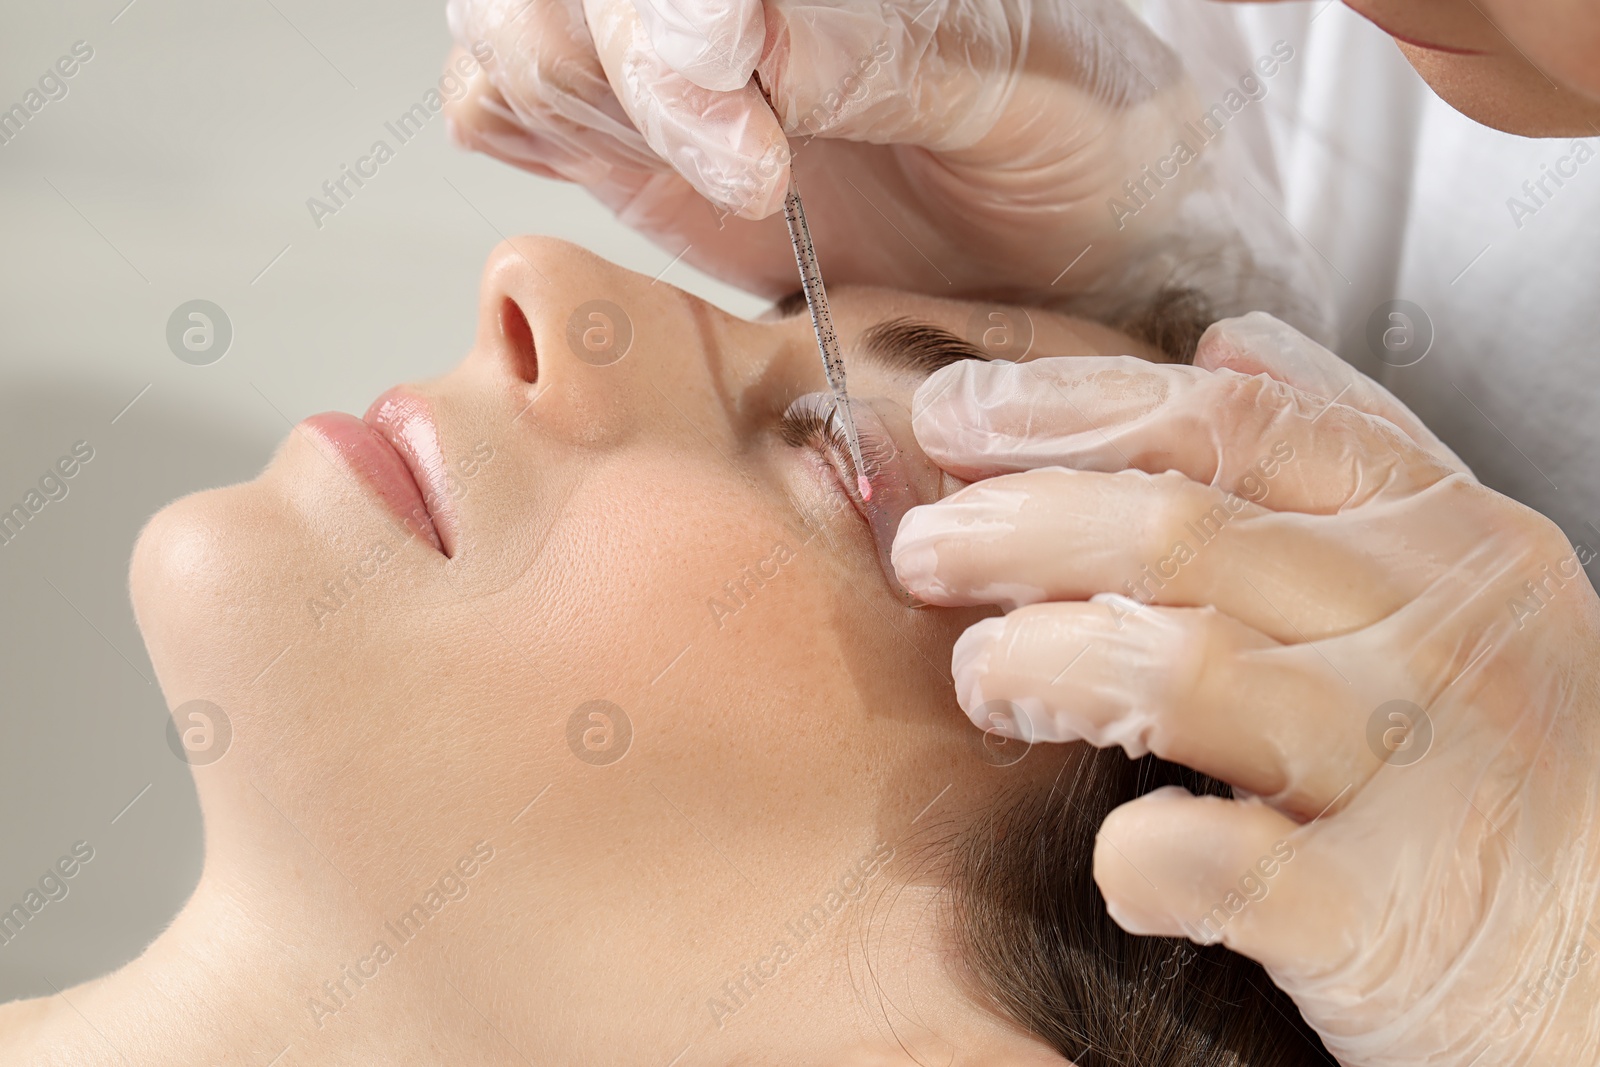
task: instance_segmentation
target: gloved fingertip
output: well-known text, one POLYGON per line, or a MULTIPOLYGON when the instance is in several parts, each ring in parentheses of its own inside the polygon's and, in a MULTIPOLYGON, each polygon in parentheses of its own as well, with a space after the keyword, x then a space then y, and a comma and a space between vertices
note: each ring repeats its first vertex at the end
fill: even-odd
POLYGON ((942 367, 930 374, 914 392, 911 406, 914 428, 926 421, 936 422, 941 414, 961 392, 968 373, 967 361, 963 360, 942 367))
POLYGON ((1044 588, 993 566, 1000 550, 994 546, 1017 532, 1017 517, 1031 499, 1027 487, 1014 483, 976 482, 945 500, 910 508, 901 519, 890 555, 901 583, 922 601, 939 606, 993 604, 1008 610, 1045 599, 1044 588))
POLYGON ((982 453, 992 435, 988 426, 985 398, 997 391, 1009 394, 1014 387, 1000 376, 1008 373, 1012 365, 1001 361, 962 360, 939 369, 919 386, 912 400, 912 430, 919 444, 930 457, 939 462, 982 453))
POLYGON ((766 218, 782 207, 790 172, 791 147, 778 122, 754 88, 711 96, 697 89, 664 96, 656 90, 640 91, 633 110, 643 117, 646 128, 654 131, 651 146, 704 197, 728 214, 752 220, 766 218))
POLYGON ((988 730, 990 723, 982 720, 981 710, 986 702, 983 690, 983 683, 988 672, 991 651, 1005 631, 1006 621, 1004 617, 993 617, 975 623, 962 633, 953 647, 951 667, 959 704, 977 726, 988 730))
POLYGON ((1139 890, 1137 884, 1142 877, 1135 866, 1114 846, 1107 847, 1108 843, 1097 835, 1093 861, 1094 879, 1105 901, 1108 915, 1126 932, 1141 936, 1183 936, 1170 916, 1139 890))
MULTIPOLYGON (((1135 904, 1126 903, 1119 897, 1112 897, 1102 886, 1101 891, 1106 903, 1107 912, 1114 922, 1126 932, 1140 936, 1185 937, 1203 944, 1210 944, 1221 939, 1215 936, 1208 940, 1203 932, 1185 928, 1183 924, 1164 912, 1141 907, 1135 904)), ((1096 878, 1099 884, 1098 864, 1096 878)))
POLYGON ((754 190, 753 194, 725 204, 737 217, 752 221, 757 221, 770 217, 782 208, 785 196, 785 184, 779 183, 754 190))
POLYGON ((1246 374, 1265 373, 1293 385, 1307 385, 1306 378, 1322 379, 1329 371, 1343 372, 1349 369, 1337 356, 1286 323, 1267 313, 1257 311, 1213 323, 1205 332, 1197 345, 1193 366, 1207 370, 1231 369, 1246 374))
POLYGON ((693 83, 708 90, 730 92, 739 89, 750 82, 759 58, 761 42, 758 37, 754 42, 735 41, 729 49, 709 40, 683 41, 672 48, 663 48, 658 44, 658 52, 665 62, 693 83))
POLYGON ((749 84, 765 41, 764 15, 760 3, 741 0, 728 4, 693 5, 682 0, 634 0, 634 4, 657 56, 671 68, 701 88, 728 93, 749 84))
POLYGON ((909 509, 903 518, 891 549, 891 559, 897 576, 904 587, 924 601, 937 604, 942 603, 948 598, 949 592, 938 579, 937 525, 941 525, 936 520, 930 523, 925 506, 909 509))
POLYGON ((782 207, 786 194, 789 174, 790 152, 786 138, 769 142, 754 159, 745 164, 745 170, 731 181, 719 174, 708 176, 709 195, 738 217, 754 221, 769 217, 782 207))
POLYGON ((1143 936, 1191 936, 1172 912, 1171 901, 1161 887, 1164 872, 1151 864, 1149 857, 1153 838, 1159 842, 1160 828, 1151 826, 1170 805, 1180 805, 1195 798, 1178 786, 1164 786, 1116 808, 1107 816, 1096 835, 1093 856, 1093 876, 1113 920, 1127 932, 1143 936))

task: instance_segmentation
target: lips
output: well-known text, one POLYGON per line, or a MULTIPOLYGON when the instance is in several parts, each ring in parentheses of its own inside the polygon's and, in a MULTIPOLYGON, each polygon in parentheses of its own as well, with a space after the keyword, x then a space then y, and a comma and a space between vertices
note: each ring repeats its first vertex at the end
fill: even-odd
POLYGON ((322 439, 384 503, 405 528, 447 557, 454 555, 457 530, 448 471, 431 409, 424 397, 397 386, 384 393, 371 405, 363 419, 337 412, 316 415, 305 420, 304 426, 322 439))

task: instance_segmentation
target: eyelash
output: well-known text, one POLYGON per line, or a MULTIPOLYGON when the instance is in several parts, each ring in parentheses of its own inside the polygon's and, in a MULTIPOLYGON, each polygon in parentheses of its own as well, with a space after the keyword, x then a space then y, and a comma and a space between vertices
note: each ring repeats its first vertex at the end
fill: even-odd
MULTIPOLYGON (((833 399, 825 394, 815 393, 797 398, 782 415, 778 429, 783 440, 791 446, 811 448, 820 452, 826 450, 834 461, 845 469, 848 477, 841 480, 852 494, 857 472, 849 452, 848 442, 842 426, 834 415, 835 407, 833 399)), ((870 475, 892 451, 887 441, 861 428, 858 421, 858 434, 863 459, 870 475)))
MULTIPOLYGON (((890 358, 893 363, 926 375, 966 358, 987 359, 981 350, 956 334, 928 322, 908 317, 901 317, 876 324, 863 333, 860 344, 890 358)), ((852 498, 857 474, 842 426, 834 416, 835 402, 829 394, 813 393, 798 397, 779 418, 779 435, 789 445, 825 452, 836 468, 841 468, 846 476, 841 479, 852 498)), ((871 478, 894 453, 893 444, 863 429, 858 418, 858 430, 863 460, 871 478)))

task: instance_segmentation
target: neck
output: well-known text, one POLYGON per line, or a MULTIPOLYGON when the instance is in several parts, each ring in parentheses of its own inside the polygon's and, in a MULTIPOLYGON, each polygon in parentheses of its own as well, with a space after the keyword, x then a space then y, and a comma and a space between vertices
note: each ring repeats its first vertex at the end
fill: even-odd
POLYGON ((446 865, 434 848, 384 848, 383 854, 430 856, 401 871, 358 862, 362 849, 333 826, 296 826, 275 802, 247 784, 224 797, 206 794, 207 866, 196 892, 168 929, 137 959, 119 971, 44 1000, 0 1009, 0 1061, 89 1064, 164 1062, 295 1064, 454 1062, 517 1065, 586 1061, 718 1066, 739 1061, 846 1061, 870 1054, 873 1063, 980 1062, 971 1050, 1006 1050, 1008 1062, 1051 1061, 1034 1043, 973 1008, 951 981, 935 889, 884 883, 847 904, 816 929, 789 930, 780 919, 808 914, 811 894, 771 901, 772 937, 729 959, 696 951, 704 933, 664 922, 641 925, 603 893, 547 894, 549 872, 529 834, 455 846, 446 865), (897 1011, 895 1004, 916 1004, 915 1018, 897 1011), (778 937, 792 950, 773 952, 778 937))

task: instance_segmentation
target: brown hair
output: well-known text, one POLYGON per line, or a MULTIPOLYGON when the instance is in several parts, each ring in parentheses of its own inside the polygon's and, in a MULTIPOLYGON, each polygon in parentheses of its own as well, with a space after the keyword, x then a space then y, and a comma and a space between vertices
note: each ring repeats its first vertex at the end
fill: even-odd
POLYGON ((1138 312, 1108 324, 1136 339, 1151 345, 1164 353, 1170 363, 1192 364, 1200 337, 1217 318, 1209 299, 1198 290, 1190 288, 1168 288, 1160 291, 1138 312))
POLYGON ((1082 758, 1067 763, 1049 792, 1012 794, 956 837, 948 857, 960 952, 976 996, 1083 1067, 1338 1067, 1289 999, 1255 963, 1218 946, 1196 946, 1184 939, 1130 936, 1112 921, 1091 874, 1094 839, 1102 820, 1114 807, 1162 785, 1180 785, 1197 794, 1230 795, 1226 785, 1191 770, 1150 756, 1131 762, 1119 751, 1083 747, 1082 758))
MULTIPOLYGON (((1128 935, 1111 920, 1092 874, 1093 840, 1110 810, 1162 785, 1179 785, 1196 794, 1231 796, 1225 783, 1149 755, 1132 762, 1119 751, 1082 747, 1081 758, 1067 762, 1050 791, 1012 794, 956 837, 949 855, 958 942, 974 991, 982 999, 1081 1067, 1338 1067, 1335 1061, 1292 1003, 1257 964, 1220 946, 1197 946, 1184 939, 1128 935)), ((1209 299, 1193 288, 1169 288, 1158 293, 1145 307, 1110 324, 1162 351, 1172 363, 1192 363, 1199 337, 1215 318, 1209 299)))

